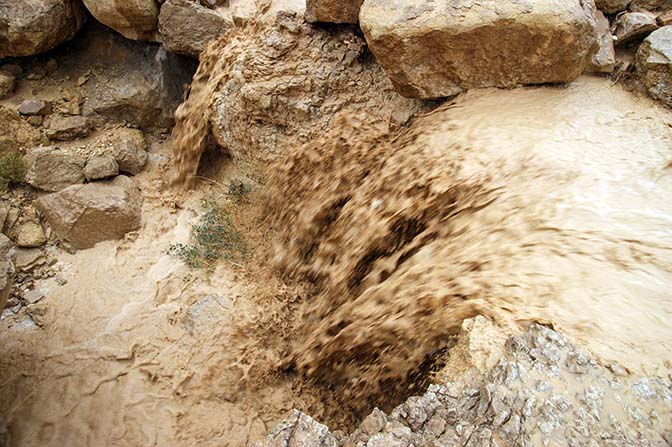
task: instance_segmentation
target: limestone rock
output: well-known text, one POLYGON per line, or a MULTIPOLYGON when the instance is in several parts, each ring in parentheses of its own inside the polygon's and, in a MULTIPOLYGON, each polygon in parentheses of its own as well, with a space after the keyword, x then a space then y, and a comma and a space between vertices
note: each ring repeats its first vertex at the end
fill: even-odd
POLYGON ((560 83, 573 81, 585 70, 597 48, 596 27, 593 1, 569 0, 561 2, 546 0, 527 2, 508 0, 486 0, 479 2, 427 2, 423 0, 407 0, 391 2, 384 0, 365 0, 360 12, 360 24, 370 48, 401 94, 408 97, 435 98, 453 96, 470 88, 489 87, 511 87, 521 84, 560 83))
POLYGON ((600 38, 599 43, 599 48, 592 59, 587 71, 594 73, 611 73, 614 71, 616 63, 614 45, 608 19, 604 15, 601 11, 597 11, 596 14, 597 27, 600 38))
POLYGON ((38 222, 28 221, 18 227, 16 235, 16 243, 18 247, 27 248, 32 248, 42 246, 47 240, 43 228, 38 222))
POLYGON ((14 152, 20 149, 34 146, 38 144, 42 141, 42 134, 32 126, 24 121, 16 111, 2 106, 0 106, 0 135, 0 156, 10 152, 14 152))
POLYGON ((57 115, 52 117, 50 125, 46 132, 47 136, 52 140, 63 141, 69 141, 78 138, 87 136, 91 131, 91 125, 88 119, 82 116, 69 116, 57 115))
POLYGON ((606 14, 614 14, 626 10, 628 6, 632 0, 596 0, 595 3, 597 8, 601 11, 606 14))
POLYGON ((294 409, 290 417, 276 426, 266 440, 254 444, 254 447, 336 447, 340 444, 327 427, 317 422, 309 416, 294 409))
POLYGON ((86 163, 85 159, 77 155, 69 153, 56 147, 39 147, 29 151, 26 157, 26 162, 28 169, 25 179, 26 182, 35 188, 50 192, 59 191, 70 186, 84 182, 84 175, 83 171, 86 163))
POLYGON ((15 1, 8 0, 0 2, 0 58, 11 56, 29 56, 47 51, 72 38, 85 22, 86 18, 83 8, 79 0, 27 0, 15 1))
POLYGON ((169 51, 196 57, 210 41, 214 40, 228 31, 233 25, 233 20, 227 8, 209 9, 191 0, 168 0, 162 5, 159 17, 159 31, 163 45, 169 51))
POLYGON ((138 229, 141 225, 142 199, 141 193, 135 184, 130 178, 123 176, 117 176, 112 181, 91 183, 84 185, 75 185, 53 194, 42 197, 37 201, 37 205, 59 238, 76 249, 84 249, 92 247, 98 242, 123 238, 125 234, 138 229))
POLYGON ((115 159, 110 156, 98 156, 100 157, 95 157, 89 160, 86 165, 84 171, 87 180, 97 180, 115 176, 119 174, 119 167, 115 159))
POLYGON ((651 96, 662 101, 667 106, 672 107, 672 26, 666 26, 651 33, 640 46, 636 56, 636 69, 644 85, 651 96))
POLYGON ((29 99, 22 101, 17 111, 22 115, 31 116, 43 116, 51 113, 51 106, 49 102, 43 100, 35 99, 29 99))
POLYGON ((359 14, 360 8, 364 0, 307 0, 305 18, 310 22, 350 23, 355 24, 359 22, 359 14))
POLYGON ((0 70, 0 99, 1 99, 10 95, 14 92, 15 88, 15 78, 12 73, 4 70, 0 70))
POLYGON ((102 23, 118 32, 127 38, 135 40, 155 40, 159 11, 158 3, 154 0, 126 0, 120 1, 98 0, 84 0, 84 4, 94 17, 102 23))
POLYGON ((612 25, 612 32, 615 37, 617 46, 623 45, 646 36, 658 27, 655 16, 646 12, 629 12, 619 16, 612 25))

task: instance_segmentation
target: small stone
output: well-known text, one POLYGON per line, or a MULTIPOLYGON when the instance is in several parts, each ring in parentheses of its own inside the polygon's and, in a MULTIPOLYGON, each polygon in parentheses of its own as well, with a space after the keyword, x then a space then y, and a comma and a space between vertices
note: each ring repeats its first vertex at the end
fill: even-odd
POLYGON ((97 180, 115 176, 119 174, 119 167, 116 161, 110 156, 101 156, 99 157, 94 157, 87 162, 84 172, 87 180, 97 180))
POLYGON ((28 123, 35 127, 38 127, 42 125, 44 118, 43 116, 35 115, 36 116, 31 116, 27 118, 28 123))
POLYGON ((29 221, 19 226, 17 233, 16 242, 19 247, 26 248, 34 248, 43 245, 47 240, 42 227, 39 223, 29 221))
POLYGON ((24 297, 26 301, 30 304, 34 304, 38 302, 44 298, 44 294, 41 290, 36 288, 31 290, 24 294, 24 297))
POLYGON ((46 63, 45 66, 46 70, 50 73, 55 72, 58 68, 58 62, 53 58, 49 58, 46 63))
POLYGON ((0 98, 3 98, 9 96, 14 93, 15 87, 15 78, 12 73, 4 70, 0 70, 0 98))
POLYGON ((360 428, 362 432, 370 436, 382 431, 385 425, 385 414, 377 408, 362 422, 360 428))
POLYGON ((57 115, 52 118, 51 123, 46 133, 48 137, 52 140, 67 141, 86 136, 91 132, 91 125, 88 118, 80 116, 65 116, 57 115))
POLYGON ((51 107, 49 103, 45 101, 36 99, 29 99, 23 101, 19 107, 18 112, 22 115, 26 115, 30 116, 37 115, 48 115, 51 111, 51 107))

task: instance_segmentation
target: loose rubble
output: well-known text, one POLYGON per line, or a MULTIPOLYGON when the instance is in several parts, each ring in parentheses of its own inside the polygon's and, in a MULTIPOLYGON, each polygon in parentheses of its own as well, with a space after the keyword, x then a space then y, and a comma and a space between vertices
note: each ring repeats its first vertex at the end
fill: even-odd
MULTIPOLYGON (((257 443, 255 447, 271 447, 308 445, 353 447, 455 445, 475 446, 582 445, 609 446, 618 445, 639 446, 662 445, 669 443, 672 426, 672 383, 669 378, 630 375, 617 364, 605 366, 574 345, 564 336, 546 327, 534 324, 526 333, 509 338, 503 346, 503 355, 492 368, 481 369, 473 367, 455 375, 444 377, 438 374, 439 383, 430 386, 425 394, 407 400, 388 415, 376 408, 352 434, 344 438, 330 433, 327 428, 306 415, 296 412, 273 429, 267 440, 257 443)), ((479 333, 467 332, 462 334, 462 344, 470 338, 479 338, 479 333)), ((470 358, 459 360, 471 364, 473 354, 467 348, 470 358)), ((487 326, 479 316, 475 326, 487 326)), ((484 344, 492 344, 492 339, 484 339, 484 344)), ((475 325, 468 320, 464 328, 475 325)))

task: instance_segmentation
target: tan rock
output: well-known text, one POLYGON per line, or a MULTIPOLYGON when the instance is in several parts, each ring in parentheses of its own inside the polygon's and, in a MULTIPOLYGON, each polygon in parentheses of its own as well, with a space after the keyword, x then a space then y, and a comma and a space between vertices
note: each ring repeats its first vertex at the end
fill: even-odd
POLYGON ((423 0, 407 0, 390 2, 386 0, 365 0, 360 12, 360 24, 370 48, 401 94, 410 97, 433 98, 452 96, 470 88, 487 87, 510 87, 522 84, 561 83, 573 81, 585 70, 597 48, 597 34, 593 1, 569 0, 565 1, 539 0, 532 2, 489 0, 469 3, 470 7, 460 6, 462 2, 427 2, 423 0))
POLYGON ((615 45, 620 46, 645 37, 658 28, 655 15, 647 12, 629 12, 619 16, 612 25, 612 32, 615 37, 615 45))
POLYGON ((636 70, 648 92, 650 96, 660 100, 669 107, 672 107, 672 26, 666 26, 650 34, 639 47, 636 57, 636 70))
POLYGON ((69 186, 84 182, 84 175, 83 170, 87 161, 84 158, 55 147, 38 147, 30 150, 26 157, 26 162, 28 170, 25 179, 27 183, 36 188, 46 191, 59 191, 69 186))
POLYGON ((42 197, 37 201, 37 205, 58 237, 76 249, 84 249, 92 247, 98 242, 123 238, 125 234, 138 229, 141 224, 142 196, 138 188, 130 178, 123 176, 119 176, 110 181, 90 183, 85 185, 75 185, 53 194, 42 197))
POLYGON ((628 6, 632 0, 596 0, 595 3, 597 8, 601 11, 606 14, 614 14, 625 10, 628 6))
POLYGON ((101 156, 90 159, 87 163, 84 172, 87 180, 97 180, 115 176, 119 174, 119 167, 116 161, 110 156, 101 156))
POLYGON ((34 146, 40 143, 43 137, 41 133, 28 123, 24 121, 16 111, 0 105, 0 141, 0 156, 21 149, 34 146))
POLYGON ((14 281, 15 270, 14 266, 12 262, 9 258, 5 257, 0 259, 0 314, 4 308, 11 293, 14 281))
POLYGON ((17 246, 24 248, 34 248, 43 245, 47 240, 43 228, 38 222, 29 221, 19 226, 17 230, 16 241, 17 246))
POLYGON ((88 119, 82 116, 70 116, 56 115, 52 117, 50 125, 46 132, 47 136, 52 140, 63 141, 68 141, 87 136, 91 131, 91 125, 88 119))
POLYGON ((227 8, 210 9, 190 0, 168 0, 162 5, 159 17, 159 31, 162 42, 166 49, 173 52, 197 57, 206 45, 211 41, 226 33, 233 25, 233 20, 227 8))
POLYGON ((158 22, 159 8, 156 0, 125 0, 121 1, 99 0, 83 0, 86 7, 97 20, 118 32, 127 38, 135 40, 156 40, 156 30, 158 22))
POLYGON ((10 72, 0 69, 0 99, 9 96, 14 92, 16 83, 14 75, 10 72))
POLYGON ((364 0, 307 0, 305 18, 310 22, 352 23, 353 24, 358 23, 359 19, 359 14, 360 8, 364 0))
POLYGON ((587 71, 594 73, 612 73, 614 70, 616 65, 614 43, 610 29, 610 25, 608 20, 601 11, 597 11, 596 16, 598 33, 600 37, 599 42, 599 48, 593 57, 587 71))
POLYGON ((96 151, 102 155, 111 156, 118 166, 118 170, 127 174, 135 175, 142 171, 147 162, 148 156, 146 151, 147 145, 143 133, 137 129, 121 128, 115 130, 111 133, 104 136, 96 143, 96 151))
POLYGON ((11 56, 29 56, 47 51, 72 38, 85 22, 86 16, 80 0, 5 0, 0 3, 0 58, 11 56))

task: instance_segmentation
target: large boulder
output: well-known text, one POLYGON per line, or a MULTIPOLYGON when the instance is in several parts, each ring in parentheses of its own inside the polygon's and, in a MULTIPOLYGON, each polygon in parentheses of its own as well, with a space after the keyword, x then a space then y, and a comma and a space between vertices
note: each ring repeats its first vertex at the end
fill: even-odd
POLYGON ((234 25, 232 16, 227 8, 210 9, 190 0, 168 0, 162 5, 159 17, 159 31, 163 45, 172 52, 198 57, 199 54, 210 41, 214 40, 226 32, 234 25))
POLYGON ((310 22, 350 23, 354 24, 359 22, 359 14, 360 8, 364 0, 307 0, 305 18, 310 22))
POLYGON ((0 5, 0 58, 11 56, 29 56, 47 51, 72 38, 85 22, 86 17, 80 0, 1 0, 0 5))
POLYGON ((672 107, 672 26, 666 26, 654 32, 649 35, 640 46, 636 56, 636 69, 644 85, 651 96, 662 101, 667 106, 672 107))
POLYGON ((27 172, 25 178, 25 182, 40 190, 52 192, 61 190, 73 185, 83 183, 85 178, 84 173, 84 168, 86 164, 86 160, 80 156, 56 147, 38 147, 30 150, 26 156, 27 172))
POLYGON ((127 38, 135 40, 156 40, 156 30, 158 21, 159 9, 158 3, 154 0, 124 0, 120 1, 100 0, 84 0, 84 3, 93 16, 102 23, 118 32, 127 38))
POLYGON ((597 48, 597 35, 593 1, 573 0, 562 1, 542 0, 527 2, 508 0, 461 1, 429 3, 423 0, 365 0, 360 13, 360 25, 377 60, 384 67, 401 94, 410 97, 433 98, 452 96, 471 88, 486 87, 511 87, 521 84, 562 83, 574 80, 585 70, 597 48))
POLYGON ((98 182, 72 186, 59 192, 42 197, 37 201, 37 205, 59 238, 76 249, 84 249, 92 247, 98 242, 123 238, 126 233, 140 228, 142 208, 142 195, 133 181, 125 176, 119 176, 108 182, 98 182))

